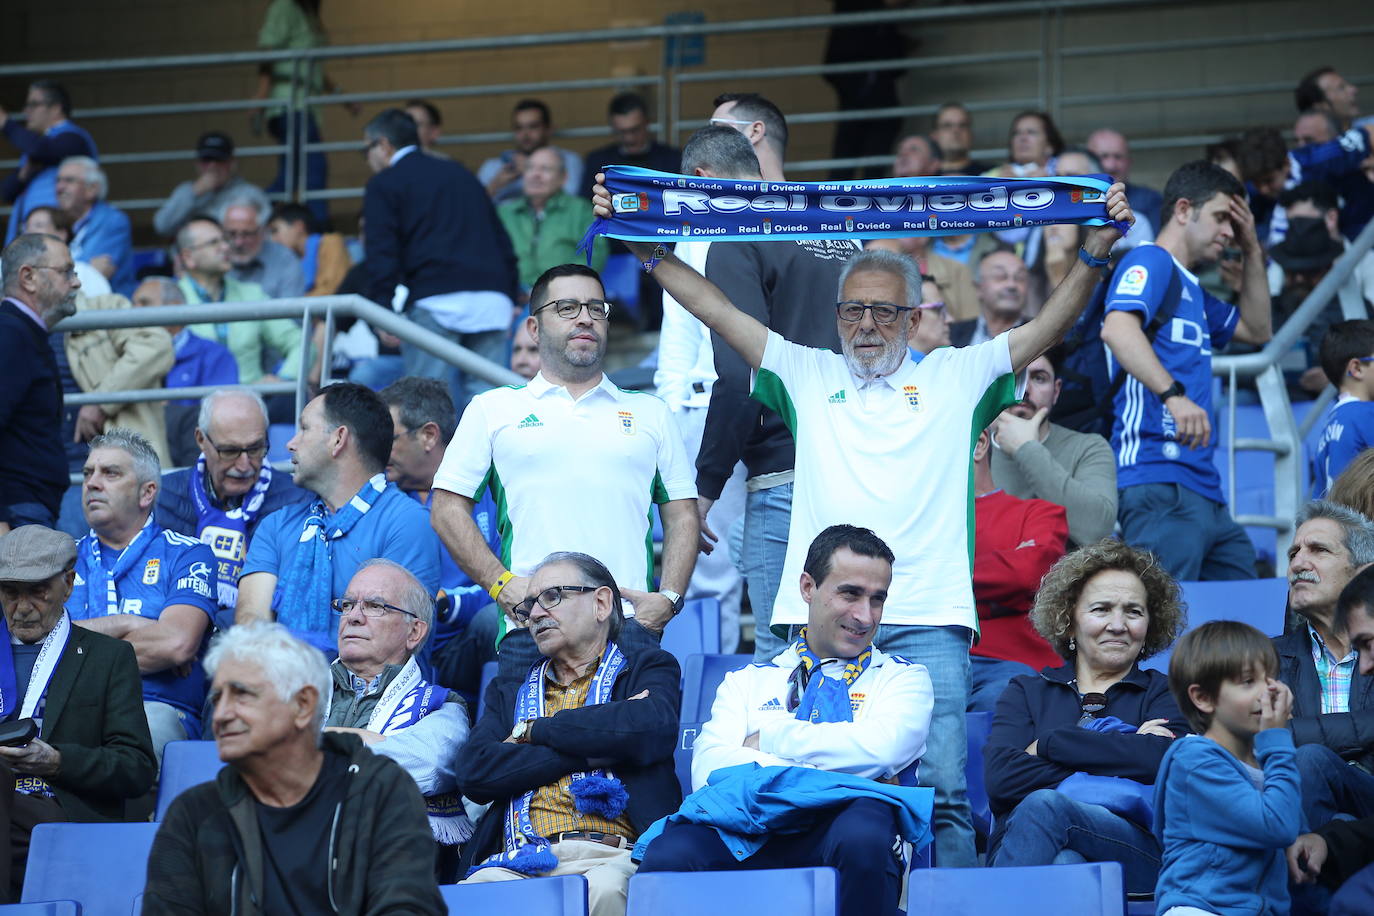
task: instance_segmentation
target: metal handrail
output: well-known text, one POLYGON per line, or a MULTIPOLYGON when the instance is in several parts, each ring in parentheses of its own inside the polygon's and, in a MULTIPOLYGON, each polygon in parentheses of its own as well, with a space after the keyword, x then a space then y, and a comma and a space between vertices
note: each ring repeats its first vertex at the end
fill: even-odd
POLYGON ((1226 379, 1228 424, 1225 446, 1228 471, 1228 503, 1238 524, 1270 528, 1277 531, 1277 556, 1285 555, 1294 532, 1293 522, 1303 498, 1302 485, 1303 439, 1335 392, 1329 387, 1312 407, 1302 427, 1297 424, 1279 362, 1339 293, 1365 255, 1374 247, 1374 221, 1367 225, 1298 308, 1257 353, 1213 357, 1212 374, 1226 379), (1264 451, 1274 454, 1274 516, 1236 514, 1236 453, 1240 451, 1264 451), (1269 438, 1236 437, 1236 383, 1243 378, 1253 378, 1269 430, 1269 438))

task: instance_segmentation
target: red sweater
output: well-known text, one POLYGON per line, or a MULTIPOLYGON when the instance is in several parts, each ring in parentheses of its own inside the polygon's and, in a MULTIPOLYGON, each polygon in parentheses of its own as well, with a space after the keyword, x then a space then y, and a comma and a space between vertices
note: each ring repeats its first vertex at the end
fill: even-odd
POLYGON ((1032 627, 1028 615, 1042 577, 1065 552, 1068 530, 1065 508, 1041 499, 1018 499, 999 489, 975 499, 975 545, 973 571, 973 588, 982 636, 970 653, 984 657, 1022 662, 1035 668, 1058 667, 1063 663, 1050 646, 1032 627))

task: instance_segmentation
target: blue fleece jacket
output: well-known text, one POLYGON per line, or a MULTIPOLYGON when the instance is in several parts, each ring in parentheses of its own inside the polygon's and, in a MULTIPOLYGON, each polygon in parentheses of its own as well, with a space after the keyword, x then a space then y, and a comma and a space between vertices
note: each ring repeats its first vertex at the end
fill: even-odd
POLYGON ((1255 736, 1254 751, 1264 773, 1263 789, 1257 791, 1246 768, 1232 754, 1210 739, 1192 735, 1175 740, 1163 759, 1156 783, 1154 832, 1162 844, 1163 860, 1156 888, 1156 912, 1164 913, 1172 906, 1191 906, 1223 916, 1260 916, 1288 914, 1290 906, 1285 850, 1302 830, 1301 787, 1292 735, 1287 728, 1264 729, 1255 736))
POLYGON ((858 776, 798 766, 760 766, 754 762, 714 770, 706 786, 687 796, 678 812, 653 823, 640 837, 631 858, 641 861, 649 845, 671 821, 713 826, 736 859, 743 861, 764 845, 773 833, 799 832, 809 829, 821 812, 865 797, 891 804, 896 810, 898 833, 919 850, 930 842, 933 789, 890 785, 858 776))

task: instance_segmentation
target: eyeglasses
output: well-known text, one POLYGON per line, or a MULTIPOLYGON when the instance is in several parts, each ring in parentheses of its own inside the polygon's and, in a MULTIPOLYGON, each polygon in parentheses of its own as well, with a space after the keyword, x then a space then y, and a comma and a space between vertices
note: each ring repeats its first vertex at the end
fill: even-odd
POLYGON ((758 119, 750 120, 745 120, 725 118, 716 117, 708 120, 711 125, 751 125, 758 119))
POLYGON ((60 267, 48 265, 27 265, 36 270, 50 270, 55 272, 62 276, 69 281, 76 279, 78 275, 74 266, 64 267, 60 267))
POLYGON ((561 318, 569 320, 576 319, 585 306, 591 318, 599 320, 605 319, 610 315, 612 303, 599 299, 592 299, 581 301, 569 297, 548 302, 531 312, 532 315, 551 308, 555 310, 556 314, 561 318))
POLYGON ((1080 726, 1094 719, 1101 718, 1108 704, 1108 699, 1104 693, 1093 692, 1082 695, 1080 702, 1080 726))
POLYGON ((526 599, 514 606, 512 611, 517 620, 523 621, 529 618, 536 602, 545 610, 551 610, 559 605, 563 601, 563 592, 581 593, 596 592, 600 586, 581 586, 567 585, 549 587, 541 592, 536 596, 526 599))
POLYGON ((419 615, 408 610, 373 599, 338 598, 331 601, 330 605, 332 609, 342 615, 347 615, 357 608, 368 618, 381 618, 388 612, 396 612, 418 619, 419 615))
POLYGON ((871 311, 874 321, 880 324, 893 324, 902 312, 911 311, 910 307, 885 302, 865 303, 855 300, 837 302, 837 314, 843 321, 856 322, 862 320, 865 311, 871 311))
POLYGON ((193 244, 187 245, 181 250, 185 251, 192 251, 210 246, 227 245, 227 238, 223 235, 219 235, 193 244))
POLYGON ((260 459, 268 452, 268 444, 264 442, 244 447, 233 446, 221 447, 214 443, 206 433, 201 432, 215 450, 220 459, 229 462, 236 461, 240 456, 245 454, 251 459, 260 459))
POLYGON ((248 240, 261 236, 263 229, 260 227, 249 230, 225 230, 224 237, 228 240, 234 241, 241 240, 248 240))

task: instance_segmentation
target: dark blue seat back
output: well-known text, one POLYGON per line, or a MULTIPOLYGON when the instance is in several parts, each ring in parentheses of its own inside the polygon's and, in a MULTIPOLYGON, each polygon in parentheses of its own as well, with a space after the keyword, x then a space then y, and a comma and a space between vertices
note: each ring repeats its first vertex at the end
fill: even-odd
MULTIPOLYGON (((1281 636, 1283 632, 1287 600, 1288 584, 1285 578, 1234 581, 1180 582, 1182 596, 1187 605, 1187 630, 1194 629, 1206 622, 1217 620, 1238 620, 1252 625, 1268 636, 1281 636)), ((1141 669, 1152 669, 1167 674, 1173 646, 1140 663, 1141 669)))
POLYGON ((1001 916, 1012 913, 1018 916, 1125 916, 1125 896, 1121 865, 1114 862, 1010 868, 937 868, 912 870, 909 876, 907 910, 910 914, 958 914, 962 916, 1001 916))
POLYGON ((744 668, 752 662, 752 654, 694 654, 687 656, 683 666, 683 685, 680 721, 685 723, 703 721, 708 718, 718 688, 727 673, 744 668))
POLYGON ((69 900, 0 905, 0 916, 80 916, 81 908, 75 901, 69 900))
POLYGON ((499 669, 499 663, 495 661, 490 661, 483 664, 480 679, 475 719, 481 719, 485 706, 485 698, 489 684, 495 677, 499 669))
POLYGON ((693 655, 720 653, 720 603, 715 597, 687 601, 682 611, 667 624, 661 640, 661 648, 676 657, 681 666, 693 655))
POLYGON ((986 712, 971 712, 966 714, 967 747, 966 784, 973 824, 976 831, 986 837, 991 833, 991 819, 990 804, 984 780, 984 769, 983 750, 989 738, 993 714, 986 712))
MULTIPOLYGON (((718 872, 661 872, 636 874, 630 880, 626 916, 719 916, 723 913, 782 914, 789 916, 831 916, 837 912, 838 875, 833 868, 798 868, 789 869, 718 872)), ((930 909, 922 912, 953 912, 945 910, 930 909)))
POLYGON ((473 884, 442 885, 438 888, 451 915, 468 916, 487 913, 536 914, 540 916, 588 916, 588 896, 586 879, 580 875, 473 884))
POLYGON ((214 779, 224 765, 219 757, 215 741, 186 741, 170 741, 165 747, 159 782, 155 820, 162 821, 172 801, 182 792, 191 787, 214 779))

